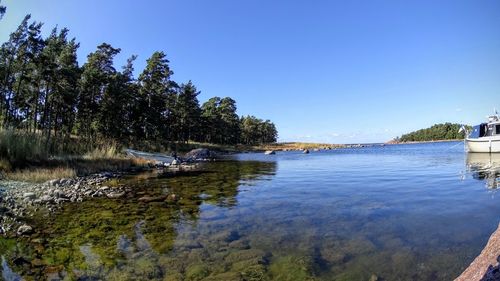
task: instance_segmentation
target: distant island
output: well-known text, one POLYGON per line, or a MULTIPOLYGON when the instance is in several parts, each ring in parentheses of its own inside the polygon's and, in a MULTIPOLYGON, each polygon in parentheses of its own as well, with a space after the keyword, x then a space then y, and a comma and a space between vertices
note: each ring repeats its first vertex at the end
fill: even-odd
POLYGON ((422 129, 405 134, 390 141, 389 143, 395 143, 418 142, 440 141, 447 140, 452 140, 463 139, 465 136, 465 132, 460 130, 462 125, 457 123, 451 123, 447 122, 447 123, 436 124, 428 128, 422 129))

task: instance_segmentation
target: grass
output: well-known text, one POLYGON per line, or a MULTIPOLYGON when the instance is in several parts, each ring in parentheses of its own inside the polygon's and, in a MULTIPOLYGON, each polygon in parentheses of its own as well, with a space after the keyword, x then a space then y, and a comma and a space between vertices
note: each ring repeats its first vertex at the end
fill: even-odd
POLYGON ((66 167, 58 167, 54 168, 35 168, 19 170, 14 171, 6 173, 6 178, 10 180, 28 182, 32 182, 39 183, 58 178, 71 178, 76 177, 76 172, 74 169, 66 167))
POLYGON ((70 178, 83 175, 105 171, 121 171, 136 168, 142 168, 149 164, 146 159, 130 158, 121 153, 121 149, 118 143, 111 141, 101 141, 92 145, 90 149, 88 144, 77 138, 71 138, 63 144, 59 142, 56 146, 49 147, 46 145, 44 137, 38 133, 31 133, 15 130, 0 130, 0 178, 4 178, 17 181, 36 182, 43 182, 51 179, 62 178, 70 178))

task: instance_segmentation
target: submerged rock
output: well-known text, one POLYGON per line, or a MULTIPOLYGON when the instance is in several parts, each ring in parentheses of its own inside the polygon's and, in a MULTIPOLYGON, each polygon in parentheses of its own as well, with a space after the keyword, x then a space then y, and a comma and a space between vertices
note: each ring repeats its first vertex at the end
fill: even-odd
POLYGON ((17 232, 18 235, 27 235, 32 233, 33 232, 33 228, 30 226, 26 224, 21 225, 18 229, 17 232))
POLYGON ((159 202, 163 201, 168 197, 163 195, 161 196, 154 196, 156 197, 150 196, 144 196, 138 199, 138 201, 146 203, 155 202, 159 202))

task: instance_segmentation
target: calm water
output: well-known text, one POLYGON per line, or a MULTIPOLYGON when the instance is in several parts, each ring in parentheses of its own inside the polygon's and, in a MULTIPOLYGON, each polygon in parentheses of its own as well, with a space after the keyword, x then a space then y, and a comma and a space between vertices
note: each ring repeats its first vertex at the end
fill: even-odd
POLYGON ((146 173, 109 184, 127 184, 135 187, 135 197, 124 200, 95 200, 69 206, 47 223, 37 227, 44 229, 44 234, 29 241, 0 240, 0 248, 7 262, 3 263, 3 278, 49 279, 116 280, 368 280, 374 275, 385 280, 450 280, 459 275, 481 250, 499 222, 500 198, 496 192, 500 175, 500 156, 480 155, 465 155, 461 143, 437 143, 320 151, 305 155, 298 152, 280 152, 276 155, 244 154, 233 156, 231 161, 204 164, 200 171, 171 174, 146 173), (157 196, 171 194, 165 202, 140 203, 137 199, 142 196, 157 196))

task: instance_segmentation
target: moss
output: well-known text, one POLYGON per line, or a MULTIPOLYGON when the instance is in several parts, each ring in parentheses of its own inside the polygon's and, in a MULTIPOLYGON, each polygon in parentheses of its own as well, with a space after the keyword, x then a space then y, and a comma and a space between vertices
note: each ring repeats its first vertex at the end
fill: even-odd
POLYGON ((310 274, 309 269, 311 265, 309 259, 305 257, 285 256, 277 259, 271 262, 269 270, 272 280, 283 281, 304 281, 315 280, 310 274))
POLYGON ((186 270, 186 279, 194 281, 201 280, 208 276, 209 274, 209 270, 207 266, 203 264, 197 264, 189 266, 186 270))

